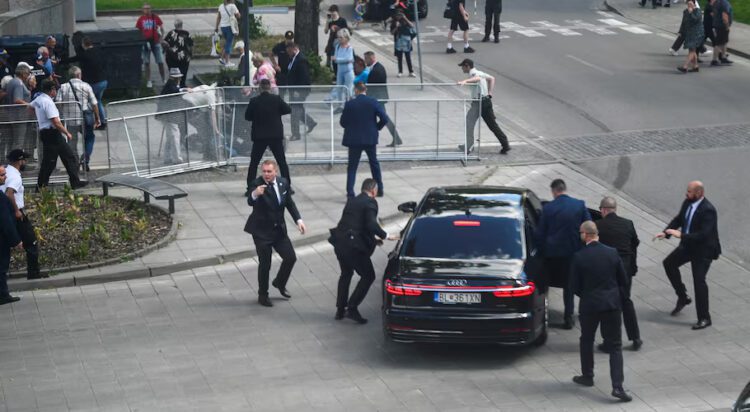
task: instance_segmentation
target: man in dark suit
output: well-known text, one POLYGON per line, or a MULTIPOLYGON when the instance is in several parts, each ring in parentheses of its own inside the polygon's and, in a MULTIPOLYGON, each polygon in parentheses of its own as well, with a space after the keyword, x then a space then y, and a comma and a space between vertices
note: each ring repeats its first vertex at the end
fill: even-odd
MULTIPOLYGON (((642 345, 638 324, 633 302, 630 298, 632 283, 632 277, 637 273, 637 248, 640 242, 637 235, 633 222, 616 214, 617 204, 615 199, 611 197, 605 197, 601 200, 599 208, 603 218, 595 222, 599 233, 599 240, 602 244, 616 249, 623 263, 626 275, 625 296, 623 296, 622 311, 625 328, 628 338, 632 343, 632 350, 639 350, 642 345)), ((599 346, 600 350, 608 351, 606 343, 599 346)))
POLYGON ((698 322, 692 327, 695 331, 712 325, 709 309, 709 298, 706 277, 712 261, 717 259, 721 253, 721 248, 718 235, 717 212, 715 208, 704 195, 704 187, 701 181, 692 181, 688 185, 685 199, 677 216, 673 218, 664 231, 656 234, 655 239, 675 237, 680 239, 679 246, 664 259, 663 264, 668 278, 678 297, 677 305, 670 315, 676 316, 684 307, 692 302, 681 279, 679 267, 690 261, 693 276, 698 322))
POLYGON ((362 152, 366 153, 369 161, 372 177, 376 180, 378 187, 377 197, 383 197, 383 185, 380 166, 377 157, 376 147, 378 143, 379 132, 389 121, 387 114, 383 111, 382 106, 374 99, 366 95, 367 88, 364 83, 360 82, 355 85, 355 98, 346 103, 340 119, 340 124, 344 129, 343 146, 348 148, 347 182, 346 189, 348 197, 354 197, 354 186, 356 178, 356 174, 362 152))
POLYGON ((580 224, 580 238, 587 245, 574 255, 571 263, 570 276, 570 289, 580 297, 579 316, 581 326, 580 351, 582 375, 572 378, 575 383, 590 387, 594 385, 594 340, 597 328, 601 322, 602 332, 609 347, 610 372, 613 390, 611 395, 625 402, 632 400, 623 388, 624 377, 621 338, 621 304, 626 291, 626 273, 617 250, 599 243, 597 226, 591 220, 580 224))
POLYGON ((371 285, 375 279, 375 272, 370 258, 376 246, 376 238, 393 240, 397 238, 389 235, 381 228, 377 221, 378 205, 375 199, 377 192, 377 183, 373 178, 364 179, 359 196, 348 199, 337 227, 331 231, 331 239, 341 270, 338 286, 336 320, 340 320, 345 316, 361 324, 367 323, 367 319, 363 318, 359 312, 358 307, 364 299, 371 285), (350 297, 349 289, 354 270, 361 277, 350 297))
POLYGON ((261 167, 262 176, 250 182, 250 196, 248 196, 248 205, 252 206, 253 210, 246 223, 244 231, 252 235, 256 248, 259 263, 258 267, 259 303, 264 306, 273 306, 268 296, 268 285, 271 263, 272 249, 278 253, 282 260, 278 273, 272 283, 284 297, 291 298, 290 292, 285 288, 296 260, 296 255, 287 233, 284 211, 288 210, 301 233, 305 234, 306 228, 299 212, 292 198, 292 193, 287 179, 277 176, 277 163, 272 160, 265 160, 261 167))
POLYGON ((286 48, 289 59, 286 81, 288 85, 292 87, 290 91, 290 101, 292 109, 291 117, 292 141, 301 139, 300 130, 300 123, 304 122, 306 129, 306 134, 310 134, 317 124, 306 112, 304 103, 310 93, 310 88, 311 82, 309 70, 309 63, 305 56, 301 53, 297 44, 292 42, 287 44, 286 48))
MULTIPOLYGON (((21 299, 17 297, 11 296, 8 289, 7 280, 7 276, 9 269, 11 249, 15 247, 22 249, 23 245, 16 229, 14 208, 10 201, 3 191, 0 191, 0 305, 15 302, 21 299)), ((0 165, 0 185, 5 184, 6 176, 6 170, 4 166, 0 165)))
POLYGON ((592 220, 584 201, 570 197, 566 193, 566 183, 561 179, 554 179, 550 186, 554 200, 544 205, 540 221, 535 233, 536 243, 540 246, 539 251, 545 260, 545 268, 550 284, 543 287, 554 286, 563 288, 564 310, 564 318, 563 329, 572 329, 574 325, 574 296, 568 287, 570 262, 574 253, 581 249, 581 245, 578 234, 578 229, 581 223, 592 220))
POLYGON ((251 139, 253 143, 250 164, 247 177, 247 192, 252 191, 251 184, 256 178, 258 166, 265 152, 266 148, 270 149, 279 166, 281 174, 291 185, 291 180, 288 166, 285 157, 283 142, 284 137, 283 126, 281 116, 291 114, 291 108, 280 96, 270 93, 271 85, 269 80, 263 78, 259 85, 261 93, 249 101, 245 114, 245 119, 251 122, 251 139))
POLYGON ((481 42, 489 42, 491 31, 494 31, 494 42, 499 44, 500 24, 500 15, 502 12, 502 0, 486 0, 485 7, 485 35, 481 42))
MULTIPOLYGON (((377 61, 375 53, 371 51, 367 51, 364 55, 365 64, 370 68, 370 72, 367 78, 367 83, 369 96, 377 100, 381 107, 384 113, 387 113, 383 101, 387 101, 389 98, 387 87, 387 74, 384 66, 377 61)), ((393 139, 391 143, 386 147, 394 147, 403 143, 397 130, 390 118, 386 127, 387 127, 393 139)))

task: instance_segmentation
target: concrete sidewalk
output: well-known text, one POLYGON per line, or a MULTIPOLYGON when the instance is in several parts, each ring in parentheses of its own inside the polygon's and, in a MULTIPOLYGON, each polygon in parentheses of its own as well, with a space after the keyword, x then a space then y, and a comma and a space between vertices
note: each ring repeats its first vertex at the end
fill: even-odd
MULTIPOLYGON (((670 8, 657 7, 656 9, 652 9, 648 1, 645 7, 640 7, 638 0, 604 0, 605 5, 613 11, 637 22, 661 29, 671 33, 677 33, 681 22, 683 11, 685 8, 684 2, 673 3, 670 8)), ((730 53, 746 58, 750 58, 750 26, 739 22, 734 22, 731 28, 729 41, 728 45, 730 53)))

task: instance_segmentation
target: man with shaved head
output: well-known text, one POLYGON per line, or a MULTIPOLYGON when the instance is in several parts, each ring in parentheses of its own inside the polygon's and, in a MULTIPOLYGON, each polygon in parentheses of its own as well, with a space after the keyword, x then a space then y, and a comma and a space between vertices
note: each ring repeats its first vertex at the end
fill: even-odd
POLYGON ((610 373, 612 385, 612 395, 625 403, 633 399, 623 388, 624 377, 621 338, 622 301, 627 295, 627 281, 624 267, 617 250, 600 243, 598 230, 595 222, 587 221, 581 224, 579 228, 580 237, 586 246, 573 256, 570 269, 570 290, 580 297, 579 308, 579 317, 581 329, 580 344, 581 369, 582 374, 573 378, 574 383, 590 387, 594 385, 594 340, 597 328, 601 323, 602 333, 609 352, 610 373))
POLYGON ((693 331, 703 329, 712 325, 709 309, 708 287, 706 281, 706 277, 712 261, 717 259, 721 253, 721 248, 718 235, 717 210, 704 195, 704 184, 699 181, 692 181, 688 185, 684 201, 679 212, 668 225, 665 230, 656 234, 655 239, 669 238, 673 236, 680 239, 678 247, 664 259, 663 264, 668 278, 678 297, 676 307, 670 314, 675 317, 684 307, 692 302, 682 281, 679 267, 689 262, 692 270, 698 322, 692 327, 693 331))
MULTIPOLYGON (((617 215, 617 201, 612 197, 605 197, 601 200, 599 209, 603 218, 595 222, 599 233, 599 240, 603 244, 616 249, 623 263, 626 275, 626 286, 627 296, 624 297, 622 310, 623 314, 623 321, 628 339, 632 342, 632 350, 639 350, 642 344, 633 301, 629 298, 632 284, 632 277, 637 273, 637 248, 640 242, 632 221, 617 215)), ((599 346, 599 350, 608 351, 607 342, 599 346)))

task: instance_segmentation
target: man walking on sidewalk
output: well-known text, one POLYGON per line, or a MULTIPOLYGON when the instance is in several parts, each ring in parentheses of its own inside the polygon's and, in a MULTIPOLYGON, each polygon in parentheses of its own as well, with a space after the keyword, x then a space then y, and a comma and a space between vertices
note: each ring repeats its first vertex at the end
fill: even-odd
POLYGON ((458 82, 458 85, 476 84, 472 98, 471 106, 466 116, 466 145, 459 145, 458 149, 467 153, 473 152, 474 136, 474 127, 480 116, 480 112, 482 118, 498 140, 502 147, 500 151, 500 155, 506 155, 511 149, 507 137, 500 128, 497 123, 492 102, 492 94, 495 84, 495 78, 488 74, 478 70, 474 66, 474 62, 470 59, 464 59, 459 65, 464 73, 468 74, 469 78, 458 82))
POLYGON ((468 22, 469 18, 469 14, 465 7, 466 0, 449 0, 451 5, 450 12, 450 26, 447 37, 448 37, 446 53, 451 54, 456 52, 452 44, 454 32, 460 28, 463 32, 464 50, 463 48, 464 53, 474 53, 475 51, 469 44, 469 38, 468 34, 469 26, 468 22))
POLYGON ((727 46, 729 38, 729 33, 732 22, 732 7, 728 0, 710 0, 713 12, 713 25, 715 32, 715 38, 713 58, 711 64, 712 66, 727 65, 734 63, 727 58, 727 46))

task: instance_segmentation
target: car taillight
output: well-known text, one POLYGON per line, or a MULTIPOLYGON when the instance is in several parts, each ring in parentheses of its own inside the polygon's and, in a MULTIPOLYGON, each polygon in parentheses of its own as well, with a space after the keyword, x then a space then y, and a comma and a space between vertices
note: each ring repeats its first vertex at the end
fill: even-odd
POLYGON ((534 282, 529 282, 523 286, 499 286, 499 290, 493 292, 494 296, 502 298, 511 297, 520 297, 532 295, 535 290, 535 286, 534 282))
POLYGON ((481 226, 481 222, 479 221, 459 220, 453 222, 453 225, 457 227, 479 227, 481 226))
POLYGON ((407 296, 418 296, 422 294, 422 291, 417 289, 407 287, 395 283, 390 280, 386 280, 385 285, 387 293, 394 295, 407 296))

